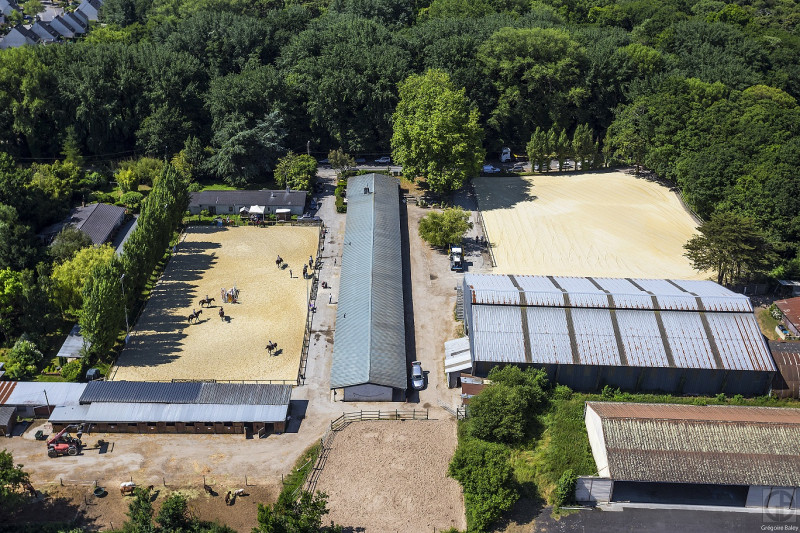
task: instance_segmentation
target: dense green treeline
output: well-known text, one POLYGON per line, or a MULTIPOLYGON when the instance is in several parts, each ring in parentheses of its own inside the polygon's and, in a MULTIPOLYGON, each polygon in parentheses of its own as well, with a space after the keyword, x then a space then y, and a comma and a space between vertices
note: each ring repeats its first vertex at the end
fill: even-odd
MULTIPOLYGON (((45 332, 60 315, 73 316, 84 287, 62 290, 56 267, 70 261, 79 247, 66 246, 67 253, 47 251, 35 235, 81 201, 113 201, 148 212, 135 182, 152 185, 156 160, 171 160, 185 185, 192 179, 220 179, 237 186, 264 181, 289 151, 304 153, 307 145, 320 158, 336 147, 361 156, 393 152, 394 159, 427 176, 432 190, 445 192, 458 187, 479 169, 484 152, 494 158, 503 145, 547 168, 550 159, 581 159, 583 169, 615 161, 643 166, 680 187, 687 204, 705 219, 745 221, 769 253, 740 269, 744 275, 800 276, 800 179, 796 176, 800 152, 800 7, 795 0, 722 1, 718 0, 308 0, 105 0, 102 22, 76 43, 0 50, 0 288, 0 332, 8 345, 22 332, 45 332), (144 157, 147 164, 127 163, 112 177, 115 161, 144 157), (116 182, 126 198, 109 197, 109 181, 116 182), (44 309, 31 325, 30 309, 44 309), (138 167, 148 167, 143 183, 138 167)), ((279 173, 284 183, 306 183, 287 168, 279 173)), ((130 272, 139 287, 150 272, 130 272)), ((81 255, 75 264, 92 264, 81 255)))

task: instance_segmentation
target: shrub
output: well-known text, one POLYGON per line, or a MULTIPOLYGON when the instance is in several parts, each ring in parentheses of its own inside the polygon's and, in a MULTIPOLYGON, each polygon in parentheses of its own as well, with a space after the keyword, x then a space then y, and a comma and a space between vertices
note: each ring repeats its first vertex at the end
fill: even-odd
POLYGON ((107 203, 112 204, 116 202, 117 200, 115 196, 111 194, 99 191, 95 191, 91 193, 90 198, 91 201, 95 201, 99 203, 107 203))
POLYGON ((475 439, 461 439, 448 468, 448 474, 461 483, 464 493, 467 523, 469 531, 484 531, 506 511, 511 509, 519 497, 509 460, 509 450, 504 446, 475 439))
POLYGON ((202 187, 199 182, 193 182, 189 184, 188 188, 188 192, 200 192, 200 191, 202 187))
POLYGON ((140 192, 130 191, 123 194, 120 200, 123 205, 129 209, 133 211, 138 211, 141 203, 144 197, 140 192))
POLYGON ((31 377, 36 374, 39 365, 43 359, 43 355, 37 348, 33 342, 20 338, 14 345, 8 355, 6 368, 9 377, 18 380, 23 380, 31 377))
POLYGON ((79 381, 83 374, 83 365, 82 360, 78 359, 69 362, 64 365, 61 370, 61 377, 68 381, 72 382, 79 381))
POLYGON ((771 304, 768 310, 771 317, 776 320, 781 320, 783 316, 783 315, 779 308, 773 303, 774 304, 771 304))
POLYGON ((553 505, 556 507, 561 507, 574 501, 574 494, 577 477, 571 469, 565 471, 559 479, 553 494, 553 505))

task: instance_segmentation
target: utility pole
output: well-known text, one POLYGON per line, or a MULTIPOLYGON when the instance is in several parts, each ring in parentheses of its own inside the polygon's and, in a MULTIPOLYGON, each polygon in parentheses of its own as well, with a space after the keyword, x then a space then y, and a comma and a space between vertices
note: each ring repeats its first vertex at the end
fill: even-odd
POLYGON ((311 140, 307 141, 307 155, 311 156, 310 155, 310 141, 311 140))

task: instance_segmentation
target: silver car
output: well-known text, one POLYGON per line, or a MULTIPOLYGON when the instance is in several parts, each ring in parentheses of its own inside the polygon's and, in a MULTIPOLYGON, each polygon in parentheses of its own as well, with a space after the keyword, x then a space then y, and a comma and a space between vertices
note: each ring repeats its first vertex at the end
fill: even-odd
POLYGON ((424 374, 422 370, 420 361, 412 361, 411 383, 414 390, 422 390, 424 387, 424 374))

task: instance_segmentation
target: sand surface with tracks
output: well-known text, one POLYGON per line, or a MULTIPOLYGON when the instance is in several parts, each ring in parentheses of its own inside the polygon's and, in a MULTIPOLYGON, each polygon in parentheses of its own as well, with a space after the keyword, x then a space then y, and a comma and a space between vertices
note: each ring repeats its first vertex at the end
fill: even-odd
POLYGON ((462 491, 458 482, 447 476, 447 469, 457 444, 455 419, 437 420, 375 421, 354 422, 336 434, 316 489, 328 493, 330 514, 324 518, 344 527, 346 531, 363 531, 370 533, 442 531, 454 527, 460 531, 466 528, 462 491))
POLYGON ((297 377, 307 310, 307 282, 302 275, 303 264, 317 251, 319 227, 280 226, 267 228, 190 226, 150 298, 134 330, 130 344, 123 350, 111 375, 111 379, 132 381, 182 379, 253 380, 293 380, 297 377), (195 309, 200 310, 199 300, 207 295, 215 299, 210 309, 204 307, 197 323, 187 323, 187 316, 195 309), (235 285, 239 292, 238 303, 222 303, 220 288, 230 289, 235 285), (270 356, 265 348, 269 339, 278 344, 277 355, 270 356), (275 263, 278 254, 286 261, 287 266, 279 270, 275 263), (219 318, 219 307, 224 307, 225 320, 219 318))
POLYGON ((684 254, 683 245, 695 234, 698 223, 684 207, 674 191, 659 184, 619 170, 587 173, 565 173, 519 177, 482 177, 474 180, 474 187, 497 263, 495 272, 505 274, 652 278, 707 279, 708 273, 695 271, 684 254))

